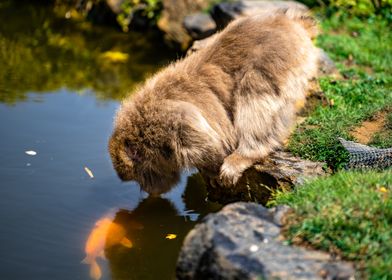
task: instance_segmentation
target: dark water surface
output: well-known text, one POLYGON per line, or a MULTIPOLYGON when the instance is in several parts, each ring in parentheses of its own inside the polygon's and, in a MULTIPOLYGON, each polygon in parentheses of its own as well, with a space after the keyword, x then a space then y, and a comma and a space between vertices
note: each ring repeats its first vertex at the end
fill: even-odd
POLYGON ((183 238, 199 219, 208 212, 216 210, 219 206, 205 201, 201 178, 197 175, 184 174, 176 188, 159 198, 152 198, 140 191, 136 183, 122 183, 117 177, 112 167, 107 150, 107 143, 112 127, 113 117, 121 99, 138 83, 174 57, 162 44, 158 35, 150 34, 121 34, 114 30, 94 27, 76 18, 65 19, 63 8, 42 7, 0 0, 0 245, 0 279, 90 279, 90 270, 96 280, 100 276, 95 265, 80 263, 86 256, 86 246, 95 249, 92 257, 102 273, 101 279, 173 279, 176 259, 183 238), (106 232, 101 221, 94 231, 95 223, 106 218, 113 223, 106 232), (86 173, 85 166, 92 171, 94 179, 86 173), (36 156, 27 155, 25 151, 36 151, 36 156), (173 234, 174 239, 168 239, 166 234, 173 234), (90 244, 85 245, 90 235, 90 244))

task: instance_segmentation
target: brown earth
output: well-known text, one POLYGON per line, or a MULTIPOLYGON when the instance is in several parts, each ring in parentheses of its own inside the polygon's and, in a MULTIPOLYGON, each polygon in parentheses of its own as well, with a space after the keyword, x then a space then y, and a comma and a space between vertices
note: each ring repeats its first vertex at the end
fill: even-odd
POLYGON ((379 112, 369 120, 362 122, 360 126, 356 127, 355 129, 350 132, 350 135, 354 137, 359 143, 364 144, 368 144, 372 139, 375 134, 382 131, 385 125, 386 121, 387 111, 382 111, 384 112, 379 112))

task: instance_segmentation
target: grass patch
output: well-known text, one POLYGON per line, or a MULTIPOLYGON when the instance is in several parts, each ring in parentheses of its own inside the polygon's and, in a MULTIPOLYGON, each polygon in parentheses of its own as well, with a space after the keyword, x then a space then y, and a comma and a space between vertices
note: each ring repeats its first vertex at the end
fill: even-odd
POLYGON ((288 217, 289 223, 286 233, 290 243, 309 244, 315 248, 337 253, 346 259, 355 261, 361 270, 363 277, 371 279, 392 279, 392 173, 387 171, 383 173, 369 172, 340 172, 327 178, 320 178, 304 185, 292 192, 277 192, 274 204, 287 204, 295 210, 294 216, 288 217))
POLYGON ((329 177, 324 177, 311 181, 291 192, 285 191, 277 192, 270 205, 287 204, 293 208, 294 212, 288 215, 285 233, 289 243, 309 246, 331 252, 355 263, 360 273, 359 277, 367 279, 392 279, 392 168, 381 172, 372 171, 356 172, 340 170, 347 161, 347 154, 338 141, 338 137, 353 140, 350 132, 364 121, 375 118, 380 110, 387 114, 383 129, 374 135, 369 144, 383 148, 392 147, 392 33, 386 20, 376 17, 361 20, 340 15, 335 15, 322 21, 323 34, 318 39, 317 44, 326 51, 336 63, 343 79, 325 77, 320 79, 320 85, 331 106, 318 106, 302 124, 297 127, 289 142, 289 149, 297 155, 311 160, 326 161, 337 173, 329 177))
MULTIPOLYGON (((334 16, 321 22, 324 34, 319 37, 317 44, 327 52, 337 65, 344 78, 340 80, 329 77, 320 79, 320 85, 327 98, 333 101, 333 106, 320 106, 311 114, 307 120, 298 127, 290 139, 289 148, 294 154, 312 160, 325 161, 335 170, 341 168, 347 160, 347 155, 336 138, 341 137, 352 140, 348 132, 357 125, 377 112, 384 109, 392 104, 392 35, 389 24, 383 19, 374 17, 364 20, 339 16, 334 16)), ((389 143, 387 139, 388 135, 380 134, 379 138, 372 143, 383 147, 389 143)))

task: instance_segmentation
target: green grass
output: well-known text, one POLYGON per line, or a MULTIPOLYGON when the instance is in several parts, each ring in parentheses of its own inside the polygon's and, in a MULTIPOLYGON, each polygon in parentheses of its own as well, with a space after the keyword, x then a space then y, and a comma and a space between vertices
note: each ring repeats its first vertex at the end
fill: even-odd
POLYGON ((354 262, 359 272, 359 278, 370 279, 392 279, 392 170, 357 172, 341 170, 347 159, 347 154, 338 142, 338 137, 355 140, 349 133, 363 121, 374 118, 377 112, 383 112, 386 117, 383 129, 374 135, 369 144, 383 148, 392 147, 392 33, 387 21, 376 17, 361 20, 340 15, 336 15, 322 21, 323 35, 319 36, 317 44, 325 50, 336 63, 343 78, 325 77, 320 79, 320 86, 332 106, 324 106, 320 104, 296 130, 290 140, 289 149, 299 156, 313 160, 324 161, 337 172, 333 176, 319 178, 309 182, 291 192, 287 191, 277 192, 270 205, 286 204, 295 209, 288 217, 284 233, 290 243, 305 245, 337 254, 343 258, 354 262))
MULTIPOLYGON (((344 79, 337 79, 330 77, 325 77, 320 80, 320 85, 327 98, 334 101, 334 106, 320 106, 311 114, 307 120, 298 127, 292 136, 288 148, 295 154, 312 160, 325 161, 334 169, 339 169, 345 164, 347 157, 336 138, 340 137, 352 139, 348 132, 364 120, 372 116, 376 112, 384 109, 392 104, 392 33, 386 21, 375 17, 366 20, 352 19, 345 17, 334 16, 321 22, 324 35, 319 36, 317 44, 325 50, 336 63, 344 79)), ((388 135, 380 134, 374 145, 385 146, 388 142, 388 135)))
POLYGON ((345 259, 355 261, 363 277, 373 279, 392 279, 392 171, 383 173, 369 172, 362 173, 358 172, 340 172, 330 177, 317 179, 302 186, 292 192, 278 192, 274 204, 287 204, 295 209, 295 217, 289 217, 289 225, 286 234, 290 242, 305 244, 309 244, 313 247, 340 254, 345 259))

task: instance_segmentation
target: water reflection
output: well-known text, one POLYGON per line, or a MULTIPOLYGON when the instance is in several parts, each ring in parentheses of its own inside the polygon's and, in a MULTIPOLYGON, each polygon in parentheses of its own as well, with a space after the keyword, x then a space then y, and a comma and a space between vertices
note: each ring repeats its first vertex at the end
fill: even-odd
MULTIPOLYGON (((82 263, 90 265, 90 277, 95 280, 101 279, 102 274, 101 269, 97 261, 98 257, 99 258, 105 259, 105 250, 108 250, 112 247, 119 245, 129 249, 133 247, 133 242, 126 237, 126 231, 122 225, 117 223, 113 221, 113 216, 112 218, 110 214, 105 216, 97 221, 87 240, 85 248, 86 257, 83 259, 82 263)), ((129 225, 135 229, 142 229, 143 227, 141 224, 133 221, 130 221, 129 225)))
POLYGON ((206 201, 206 193, 200 175, 196 174, 189 177, 183 197, 183 201, 185 205, 185 211, 181 211, 168 199, 160 197, 148 197, 142 200, 134 210, 120 209, 113 216, 107 215, 100 219, 90 234, 86 246, 86 261, 90 266, 90 275, 92 279, 99 279, 101 275, 101 266, 95 261, 103 253, 108 262, 111 279, 174 279, 177 257, 183 240, 191 228, 206 214, 219 209, 220 205, 206 201))
POLYGON ((174 278, 175 263, 181 242, 188 230, 206 213, 217 210, 219 206, 205 201, 206 194, 200 177, 196 175, 190 177, 186 184, 186 176, 182 176, 178 187, 161 198, 145 198, 147 194, 140 192, 135 183, 122 184, 115 175, 107 151, 107 143, 112 127, 112 118, 119 104, 111 99, 119 100, 138 83, 172 59, 157 34, 122 34, 112 30, 94 27, 77 19, 67 20, 51 6, 32 6, 29 1, 0 0, 0 130, 2 134, 0 138, 0 223, 5 226, 0 227, 0 279, 87 279, 90 272, 94 279, 167 279, 174 278), (32 157, 25 154, 26 149, 37 151, 37 155, 32 157), (95 174, 93 180, 85 172, 85 165, 95 174), (176 239, 166 239, 166 234, 176 234, 176 239), (88 265, 79 263, 85 258, 88 265), (180 196, 187 183, 183 198, 180 196), (95 226, 96 219, 101 221, 95 226), (110 212, 113 207, 118 210, 110 212))
POLYGON ((65 19, 62 14, 56 15, 53 7, 33 5, 26 3, 21 4, 16 1, 0 1, 0 62, 0 102, 11 104, 26 99, 28 92, 40 93, 54 91, 63 87, 83 93, 83 88, 93 90, 99 99, 120 99, 130 92, 136 84, 173 58, 167 55, 171 53, 163 44, 159 34, 154 33, 142 34, 131 33, 125 34, 107 28, 92 26, 88 23, 77 19, 65 19))

